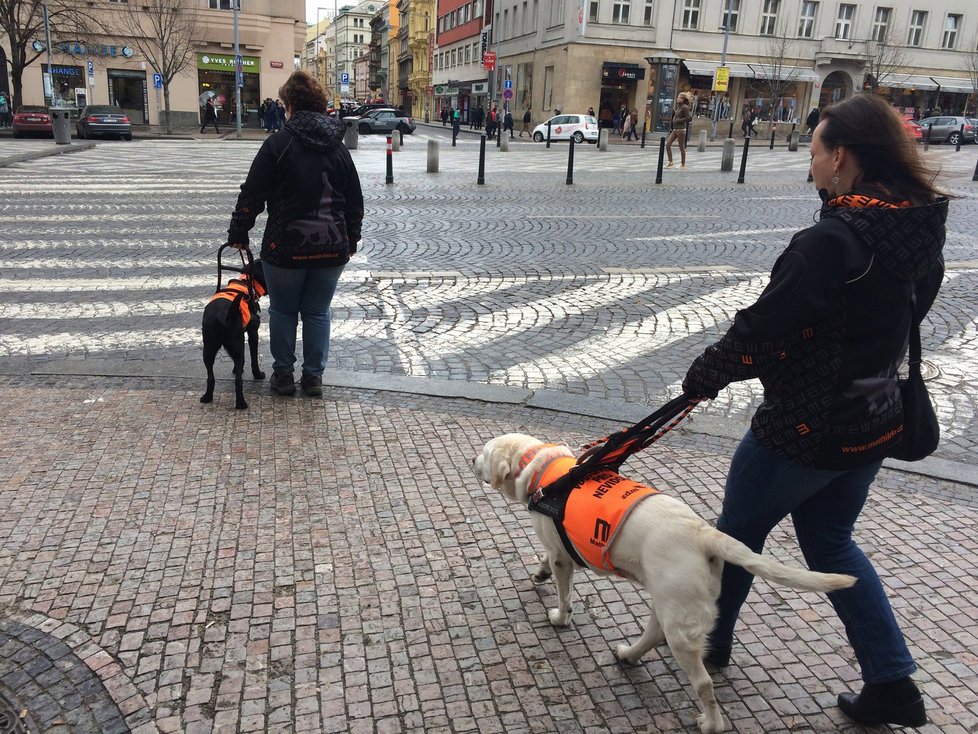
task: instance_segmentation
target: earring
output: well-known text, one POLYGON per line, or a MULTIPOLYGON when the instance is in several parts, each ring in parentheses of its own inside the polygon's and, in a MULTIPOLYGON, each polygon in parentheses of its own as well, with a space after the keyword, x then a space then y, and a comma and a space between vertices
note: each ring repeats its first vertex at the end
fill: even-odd
POLYGON ((831 180, 831 182, 833 186, 837 186, 839 182, 839 177, 838 175, 834 175, 831 180))

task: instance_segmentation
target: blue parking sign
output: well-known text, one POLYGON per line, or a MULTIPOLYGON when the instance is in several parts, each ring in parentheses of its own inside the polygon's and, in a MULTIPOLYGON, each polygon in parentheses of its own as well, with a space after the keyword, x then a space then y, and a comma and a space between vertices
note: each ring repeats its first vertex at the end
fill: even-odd
POLYGON ((349 73, 347 72, 342 72, 340 76, 341 76, 341 84, 348 85, 349 83, 349 73))
POLYGON ((163 89, 163 76, 159 73, 153 73, 153 85, 155 89, 163 89))

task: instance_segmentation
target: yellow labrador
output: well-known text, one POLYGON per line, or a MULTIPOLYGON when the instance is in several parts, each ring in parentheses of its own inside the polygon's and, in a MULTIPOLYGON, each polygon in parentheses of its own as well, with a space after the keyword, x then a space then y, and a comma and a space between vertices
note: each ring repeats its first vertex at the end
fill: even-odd
MULTIPOLYGON (((652 610, 642 635, 633 645, 619 645, 615 652, 619 660, 634 664, 652 648, 666 641, 677 661, 690 678, 702 712, 696 721, 704 734, 722 731, 726 725, 714 694, 712 681, 702 662, 707 636, 713 627, 723 562, 733 563, 769 581, 794 588, 822 592, 849 587, 855 583, 853 576, 819 573, 785 565, 753 552, 746 546, 708 524, 679 499, 659 492, 642 499, 624 518, 607 544, 608 565, 621 575, 645 586, 651 596, 652 610)), ((545 444, 530 435, 513 433, 493 438, 473 461, 475 475, 511 500, 527 505, 532 491, 531 482, 554 462, 573 455, 568 447, 545 444)), ((550 622, 558 627, 570 624, 573 576, 576 564, 563 543, 552 518, 531 511, 532 524, 546 551, 532 579, 538 583, 555 576, 559 605, 548 613, 550 622)))

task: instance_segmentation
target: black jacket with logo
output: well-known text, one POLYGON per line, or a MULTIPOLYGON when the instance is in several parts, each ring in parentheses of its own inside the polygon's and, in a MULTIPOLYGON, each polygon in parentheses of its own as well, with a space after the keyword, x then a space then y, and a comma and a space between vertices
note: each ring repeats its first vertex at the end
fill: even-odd
POLYGON ((901 208, 851 208, 823 207, 820 222, 796 234, 774 266, 768 286, 753 306, 738 312, 726 335, 693 362, 684 384, 710 393, 734 381, 760 378, 765 398, 753 417, 751 427, 761 444, 803 465, 819 469, 845 469, 881 460, 898 441, 903 418, 896 376, 906 354, 911 318, 911 284, 916 295, 916 320, 921 321, 934 301, 943 278, 943 250, 948 201, 943 198, 930 205, 901 208))
POLYGON ((273 265, 288 268, 307 268, 328 267, 345 264, 355 252, 361 233, 364 205, 358 174, 349 152, 342 142, 345 126, 341 120, 321 113, 301 111, 294 113, 283 129, 268 137, 257 154, 241 190, 228 232, 230 243, 249 244, 248 234, 267 203, 268 215, 261 247, 261 259, 273 265))

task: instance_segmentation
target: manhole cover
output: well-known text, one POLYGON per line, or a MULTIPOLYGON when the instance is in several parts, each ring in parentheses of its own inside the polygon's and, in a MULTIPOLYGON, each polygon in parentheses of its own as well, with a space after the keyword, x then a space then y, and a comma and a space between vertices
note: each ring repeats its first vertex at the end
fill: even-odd
POLYGON ((941 375, 939 368, 924 359, 921 362, 921 372, 922 376, 925 381, 933 379, 941 375))
POLYGON ((6 699, 3 691, 0 691, 0 734, 29 734, 30 731, 26 724, 26 710, 19 708, 6 699))

